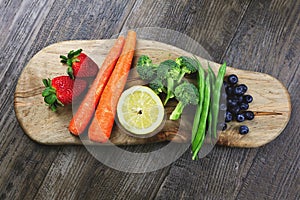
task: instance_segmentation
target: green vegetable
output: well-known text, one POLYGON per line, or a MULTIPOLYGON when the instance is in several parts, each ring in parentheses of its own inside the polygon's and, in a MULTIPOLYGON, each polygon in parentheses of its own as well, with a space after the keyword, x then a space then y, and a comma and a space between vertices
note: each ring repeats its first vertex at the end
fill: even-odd
POLYGON ((219 69, 217 78, 208 62, 208 68, 206 72, 199 61, 196 57, 179 56, 176 60, 167 60, 162 62, 158 65, 153 64, 151 59, 147 55, 142 55, 139 59, 137 65, 137 72, 143 80, 149 81, 149 87, 157 94, 166 93, 166 97, 164 103, 165 106, 169 99, 176 97, 178 103, 170 116, 170 120, 176 120, 180 118, 184 109, 188 105, 197 105, 196 112, 194 118, 192 132, 192 153, 193 151, 192 159, 194 160, 198 158, 198 154, 204 142, 207 129, 207 135, 211 137, 211 142, 213 138, 217 138, 217 126, 219 110, 220 96, 223 81, 226 71, 226 62, 219 69), (197 71, 197 87, 187 81, 182 81, 183 77, 187 74, 195 73, 197 71))
POLYGON ((163 92, 164 93, 168 92, 167 91, 164 84, 163 83, 161 79, 157 77, 158 78, 156 78, 149 83, 149 87, 157 94, 159 94, 163 92))
POLYGON ((205 138, 206 124, 209 111, 210 101, 210 93, 211 95, 210 86, 210 76, 206 76, 205 83, 205 90, 204 95, 203 108, 201 114, 199 126, 195 137, 193 141, 192 142, 192 150, 193 154, 192 158, 193 160, 197 159, 197 156, 200 149, 201 148, 205 138))
POLYGON ((175 83, 177 83, 181 70, 177 63, 175 61, 171 60, 167 60, 161 63, 160 63, 157 69, 157 77, 162 80, 166 82, 165 83, 167 86, 167 94, 166 98, 164 102, 164 104, 165 106, 169 99, 174 97, 174 87, 175 83))
POLYGON ((212 125, 213 135, 216 139, 217 135, 217 125, 219 110, 220 97, 221 89, 223 84, 224 78, 226 71, 226 63, 225 61, 219 69, 215 84, 213 92, 213 99, 212 106, 213 118, 212 120, 213 124, 212 125))
MULTIPOLYGON (((213 134, 213 126, 212 128, 213 120, 213 110, 212 106, 210 106, 207 120, 207 135, 211 138, 211 142, 213 142, 212 137, 213 137, 212 132, 213 134)), ((213 91, 214 91, 215 84, 216 78, 215 74, 208 63, 208 76, 209 76, 211 81, 210 82, 210 90, 213 91)), ((210 102, 211 100, 211 105, 214 100, 211 96, 210 102)))
POLYGON ((157 65, 155 65, 153 64, 151 59, 147 56, 145 55, 143 55, 139 57, 137 64, 137 71, 141 78, 144 80, 150 81, 156 78, 157 65))
POLYGON ((205 82, 205 72, 201 65, 201 64, 197 58, 195 56, 194 58, 195 62, 198 69, 197 78, 197 85, 199 92, 199 102, 197 106, 196 111, 194 118, 192 130, 192 136, 191 140, 193 141, 197 132, 199 126, 201 113, 202 112, 202 108, 204 96, 205 82))
POLYGON ((178 101, 178 103, 176 107, 171 114, 170 117, 171 120, 178 120, 181 115, 185 106, 190 105, 197 105, 199 101, 199 94, 198 90, 195 85, 186 81, 185 81, 179 85, 175 88, 175 93, 174 91, 175 96, 178 101))
POLYGON ((189 74, 193 73, 197 71, 197 62, 193 58, 185 56, 181 56, 176 59, 176 63, 180 66, 181 70, 178 80, 178 84, 181 81, 185 74, 189 74))

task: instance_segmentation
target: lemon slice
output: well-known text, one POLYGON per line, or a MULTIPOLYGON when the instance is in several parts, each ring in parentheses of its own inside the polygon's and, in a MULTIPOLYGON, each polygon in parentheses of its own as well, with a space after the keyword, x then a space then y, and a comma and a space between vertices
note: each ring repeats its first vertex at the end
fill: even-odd
POLYGON ((134 86, 124 91, 120 97, 117 107, 117 113, 118 119, 121 125, 128 131, 136 135, 146 135, 154 132, 162 124, 164 117, 164 108, 162 103, 159 97, 149 87, 143 86, 134 86))

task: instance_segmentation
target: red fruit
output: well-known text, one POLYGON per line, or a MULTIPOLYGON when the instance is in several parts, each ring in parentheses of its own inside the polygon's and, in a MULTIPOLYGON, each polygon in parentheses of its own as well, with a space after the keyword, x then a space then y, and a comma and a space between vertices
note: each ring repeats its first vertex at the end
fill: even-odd
POLYGON ((53 80, 47 79, 43 79, 43 82, 45 86, 46 87, 42 93, 44 100, 49 106, 55 112, 58 106, 63 106, 72 103, 72 99, 77 97, 84 91, 87 86, 87 82, 84 80, 77 79, 76 82, 68 76, 59 76, 52 79, 53 80))
POLYGON ((70 51, 67 56, 65 56, 61 55, 60 58, 61 58, 61 62, 67 65, 68 65, 67 74, 73 79, 76 77, 82 77, 80 78, 87 77, 91 77, 96 76, 97 73, 99 68, 98 67, 96 63, 90 58, 86 55, 87 54, 82 53, 82 49, 79 49, 75 51, 73 50, 70 51))

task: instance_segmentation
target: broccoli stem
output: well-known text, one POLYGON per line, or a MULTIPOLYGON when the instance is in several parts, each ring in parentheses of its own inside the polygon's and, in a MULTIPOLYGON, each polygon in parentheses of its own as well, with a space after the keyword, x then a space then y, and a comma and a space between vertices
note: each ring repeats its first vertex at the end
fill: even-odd
POLYGON ((178 120, 180 117, 182 113, 185 106, 180 100, 177 105, 173 111, 170 116, 170 120, 178 120))
POLYGON ((181 72, 178 79, 177 83, 180 83, 185 74, 185 72, 181 72))
POLYGON ((173 93, 174 85, 174 80, 172 78, 168 78, 167 81, 167 94, 166 98, 164 102, 164 105, 166 105, 169 99, 174 97, 173 93))

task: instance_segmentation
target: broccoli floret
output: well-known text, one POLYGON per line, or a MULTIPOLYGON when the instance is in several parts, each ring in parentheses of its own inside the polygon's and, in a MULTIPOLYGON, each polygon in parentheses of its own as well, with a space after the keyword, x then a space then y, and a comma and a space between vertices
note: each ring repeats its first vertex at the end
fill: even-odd
POLYGON ((164 103, 165 106, 166 104, 170 98, 173 98, 174 96, 173 91, 174 93, 174 84, 177 83, 181 70, 177 63, 175 61, 171 60, 167 60, 163 62, 162 62, 157 69, 157 75, 159 79, 164 80, 165 80, 165 82, 162 82, 167 85, 167 95, 164 103))
POLYGON ((173 111, 170 116, 170 120, 178 120, 181 115, 185 106, 190 105, 197 105, 199 101, 199 93, 197 87, 191 83, 190 83, 186 81, 176 87, 174 92, 175 96, 178 101, 178 103, 174 110, 173 111))
POLYGON ((157 77, 158 78, 156 78, 152 81, 149 83, 149 87, 157 94, 159 94, 163 92, 166 93, 166 89, 164 84, 163 84, 162 80, 157 77))
POLYGON ((185 74, 189 74, 193 73, 197 71, 197 65, 196 61, 192 58, 185 56, 181 56, 176 59, 176 63, 180 66, 181 70, 180 77, 179 75, 178 84, 181 81, 185 74))
POLYGON ((145 55, 143 55, 139 57, 137 64, 137 71, 142 80, 150 81, 156 78, 157 65, 155 65, 153 64, 151 59, 147 56, 145 55))

